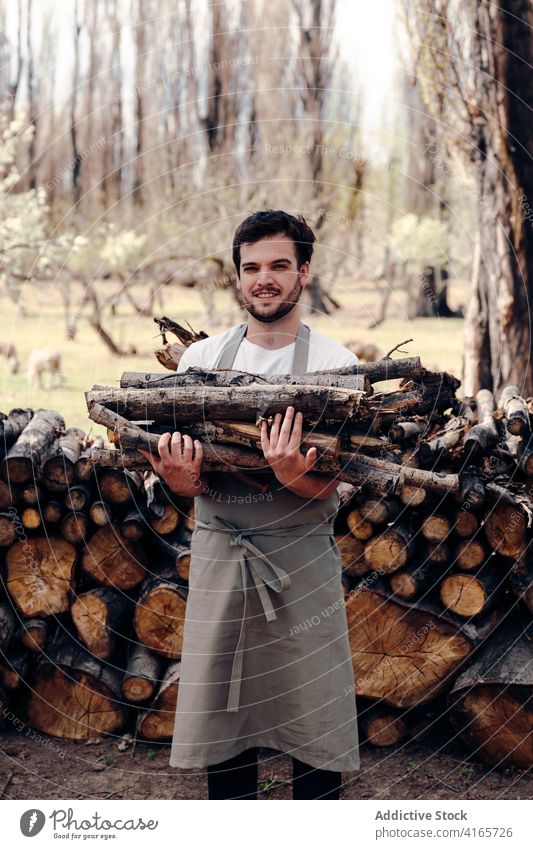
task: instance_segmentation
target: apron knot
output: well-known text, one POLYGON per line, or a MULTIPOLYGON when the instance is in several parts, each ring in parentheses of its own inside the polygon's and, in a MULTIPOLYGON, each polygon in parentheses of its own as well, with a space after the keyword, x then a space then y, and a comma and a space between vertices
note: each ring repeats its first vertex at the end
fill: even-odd
POLYGON ((254 544, 249 537, 253 532, 237 528, 232 523, 218 516, 214 516, 212 522, 205 523, 198 519, 197 527, 230 534, 230 545, 240 548, 239 566, 240 566, 243 597, 243 609, 239 636, 233 662, 227 707, 227 711, 238 711, 242 676, 244 646, 245 642, 246 609, 248 577, 250 575, 259 597, 267 621, 274 621, 277 617, 267 587, 278 593, 283 592, 291 587, 291 579, 287 572, 281 567, 272 562, 269 557, 254 544))

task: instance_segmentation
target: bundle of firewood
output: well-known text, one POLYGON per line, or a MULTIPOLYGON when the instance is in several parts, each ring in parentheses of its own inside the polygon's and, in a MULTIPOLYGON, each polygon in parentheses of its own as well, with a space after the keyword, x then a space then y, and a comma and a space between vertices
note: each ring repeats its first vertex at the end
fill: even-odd
POLYGON ((0 558, 3 579, 0 600, 0 725, 18 727, 18 719, 44 733, 67 739, 84 739, 129 728, 150 739, 166 739, 171 735, 182 644, 190 552, 190 538, 194 525, 191 500, 172 498, 155 474, 113 469, 95 470, 90 453, 105 444, 102 436, 91 439, 80 429, 68 428, 58 412, 47 410, 15 410, 0 419, 0 558))
POLYGON ((243 475, 268 469, 260 447, 260 423, 291 405, 304 413, 303 450, 315 445, 319 456, 315 469, 343 480, 343 505, 336 519, 337 542, 340 549, 356 684, 364 709, 362 722, 367 739, 384 746, 435 724, 435 714, 448 717, 485 758, 519 765, 531 765, 533 677, 526 667, 533 652, 532 644, 524 638, 519 653, 509 633, 527 626, 533 606, 533 569, 528 555, 533 511, 529 477, 533 472, 530 401, 521 398, 517 387, 507 387, 497 405, 491 393, 482 389, 475 398, 457 398, 459 383, 453 376, 426 371, 418 358, 386 359, 374 363, 309 375, 254 375, 233 371, 192 369, 175 375, 124 373, 119 389, 96 386, 86 395, 90 418, 106 427, 116 450, 97 450, 93 458, 104 466, 147 468, 136 447, 156 449, 161 432, 179 430, 203 442, 204 468, 243 475), (467 675, 483 650, 496 665, 484 675, 467 675), (399 387, 379 392, 376 383, 399 378, 399 387))

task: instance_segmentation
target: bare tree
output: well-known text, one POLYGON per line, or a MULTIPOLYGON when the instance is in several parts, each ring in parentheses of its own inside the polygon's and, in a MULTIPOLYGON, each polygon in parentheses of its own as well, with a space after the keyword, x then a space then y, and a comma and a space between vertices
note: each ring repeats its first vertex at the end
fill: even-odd
MULTIPOLYGON (((302 82, 301 97, 305 118, 311 124, 307 135, 311 142, 309 155, 311 168, 312 191, 319 211, 315 229, 318 239, 331 201, 331 192, 325 190, 324 144, 325 106, 332 78, 333 63, 337 55, 333 40, 333 31, 336 9, 336 0, 293 0, 293 5, 297 14, 299 29, 299 52, 298 75, 302 82)), ((324 314, 330 313, 331 300, 328 304, 319 276, 313 275, 308 286, 312 310, 324 314)))
POLYGON ((471 293, 466 317, 463 383, 466 394, 473 394, 480 388, 491 388, 498 394, 507 383, 517 384, 527 396, 533 395, 533 372, 529 366, 533 351, 529 309, 533 292, 533 236, 531 202, 533 195, 533 138, 531 134, 531 115, 533 111, 533 8, 530 0, 479 0, 475 3, 460 4, 455 0, 423 0, 405 11, 416 32, 418 51, 417 72, 424 81, 423 92, 425 101, 439 119, 456 130, 451 143, 462 147, 473 166, 475 176, 478 238, 474 250, 471 293))
POLYGON ((80 73, 80 40, 82 28, 82 22, 80 10, 80 0, 75 0, 74 9, 74 18, 73 41, 74 54, 72 84, 72 88, 70 98, 70 134, 72 149, 72 177, 73 197, 74 205, 77 206, 79 202, 81 194, 81 166, 82 162, 78 144, 78 135, 76 111, 76 103, 79 95, 80 73))

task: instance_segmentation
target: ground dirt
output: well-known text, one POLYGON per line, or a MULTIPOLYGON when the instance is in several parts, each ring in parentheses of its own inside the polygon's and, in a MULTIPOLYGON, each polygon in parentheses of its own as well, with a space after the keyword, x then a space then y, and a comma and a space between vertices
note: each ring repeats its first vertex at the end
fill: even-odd
MULTIPOLYGON (((93 742, 71 742, 49 738, 37 743, 31 730, 27 733, 8 732, 0 734, 0 792, 3 799, 207 799, 207 786, 205 770, 179 770, 168 766, 170 746, 138 742, 120 752, 116 738, 98 738, 93 742)), ((533 771, 491 766, 469 756, 458 740, 444 744, 434 735, 417 742, 412 741, 391 748, 379 749, 363 743, 360 748, 361 770, 345 775, 340 799, 533 799, 533 771)), ((292 799, 290 757, 268 749, 259 749, 259 800, 292 799)))

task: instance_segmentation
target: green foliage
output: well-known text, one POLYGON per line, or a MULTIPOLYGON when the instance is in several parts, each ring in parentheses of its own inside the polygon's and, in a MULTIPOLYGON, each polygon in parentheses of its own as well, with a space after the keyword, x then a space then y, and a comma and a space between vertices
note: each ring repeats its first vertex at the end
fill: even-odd
POLYGON ((447 223, 428 216, 419 217, 411 212, 394 222, 392 229, 391 244, 395 255, 400 261, 405 262, 410 270, 415 271, 426 265, 445 265, 449 260, 449 240, 447 223))
POLYGON ((0 222, 0 282, 10 288, 32 275, 35 271, 47 267, 47 258, 44 249, 46 237, 46 218, 48 210, 45 189, 35 189, 22 193, 13 193, 12 190, 20 178, 16 163, 17 152, 19 142, 27 142, 31 137, 33 130, 32 126, 25 127, 24 115, 19 115, 15 120, 9 121, 5 115, 0 115, 0 207, 2 211, 0 222))

